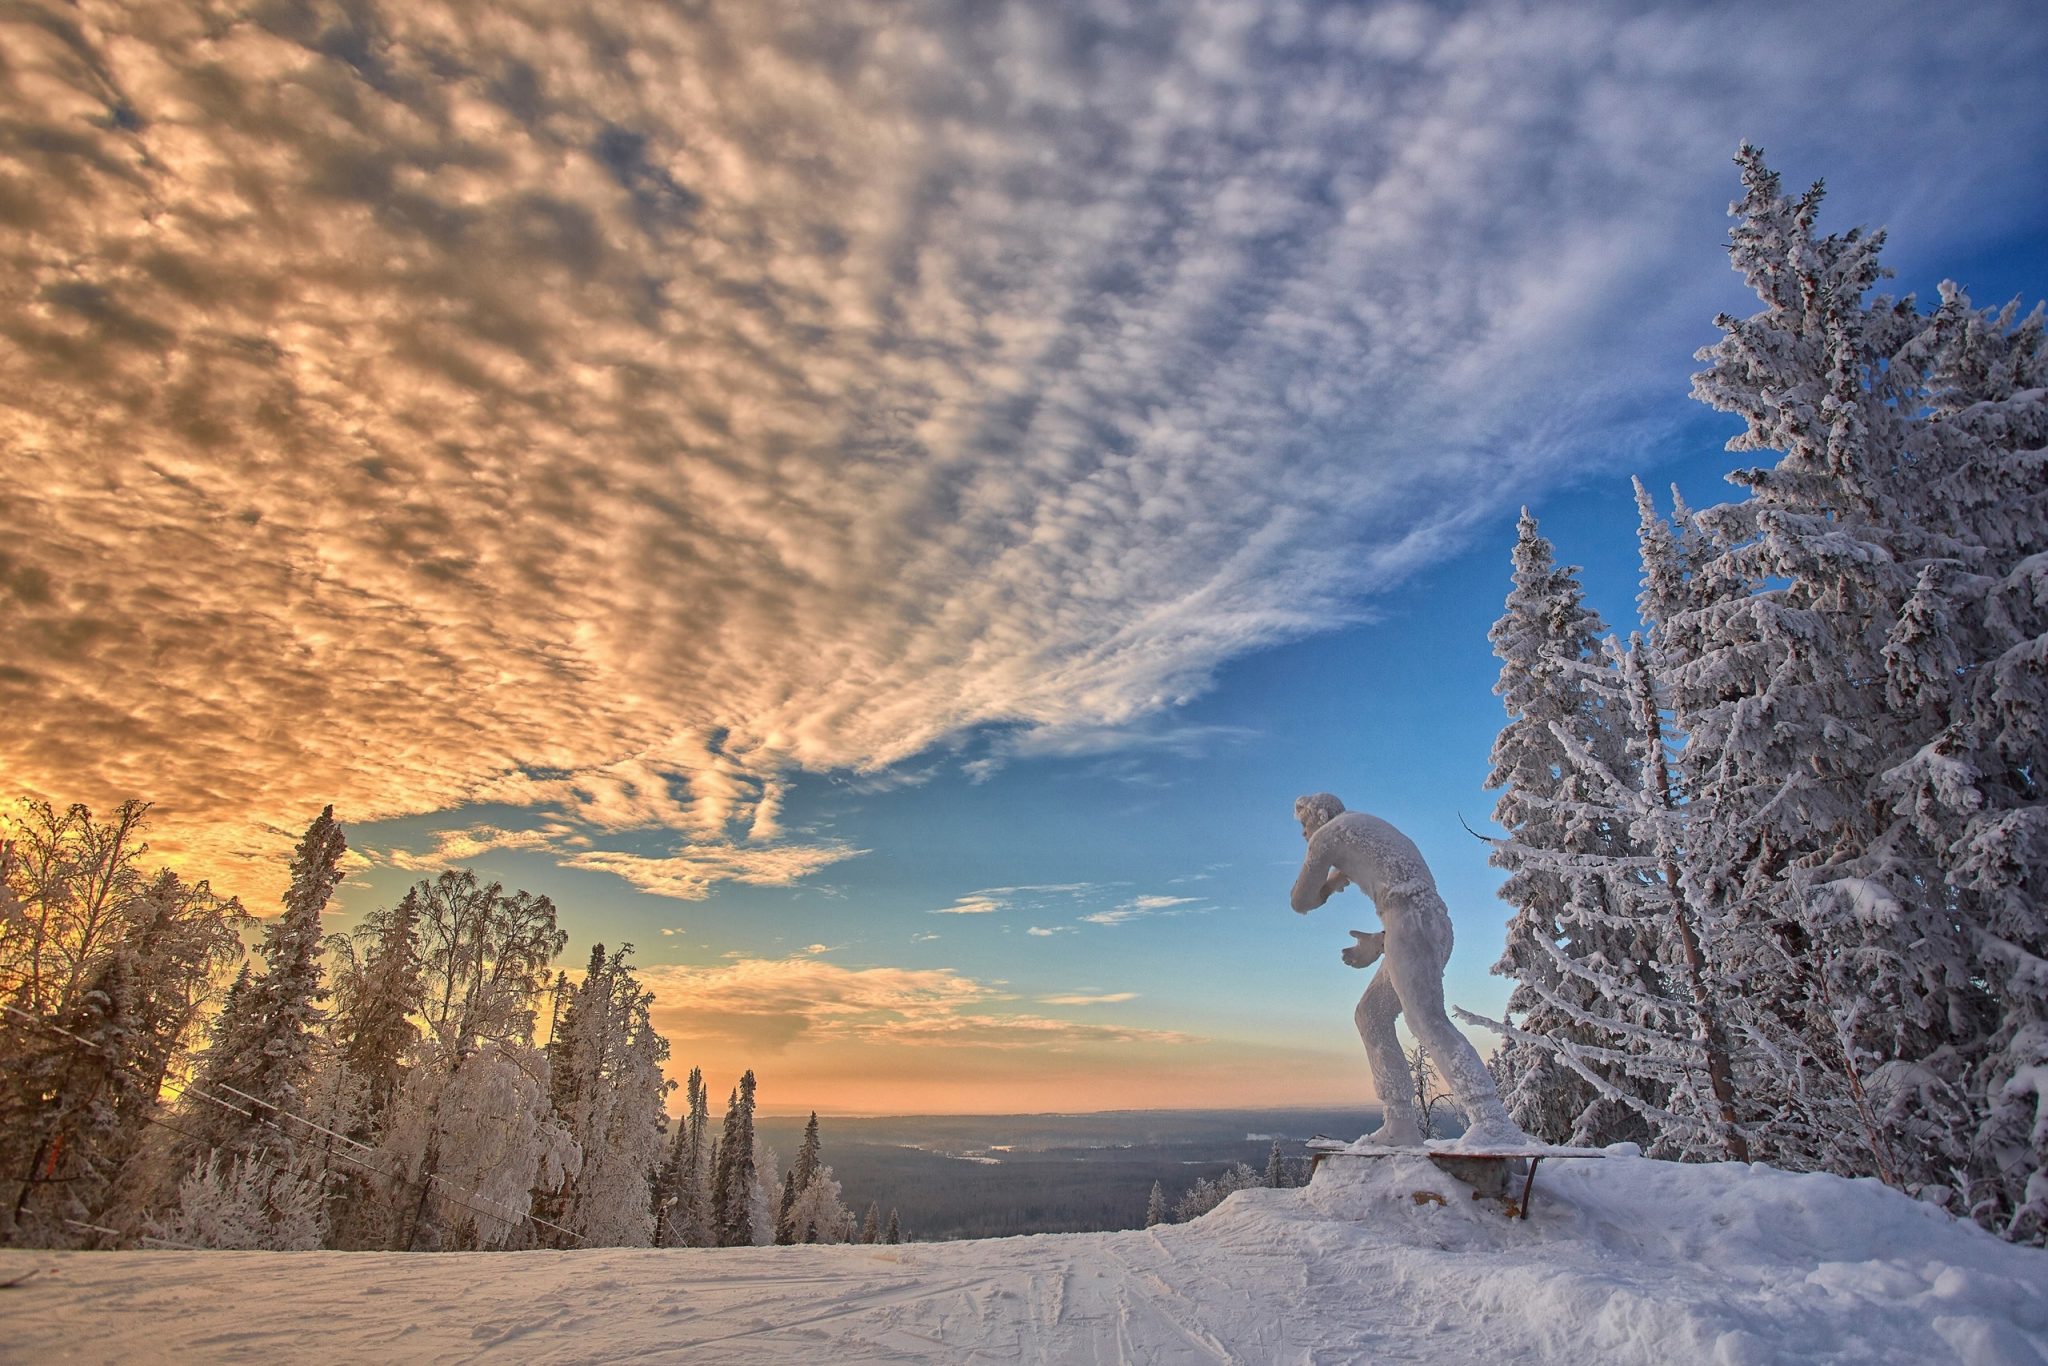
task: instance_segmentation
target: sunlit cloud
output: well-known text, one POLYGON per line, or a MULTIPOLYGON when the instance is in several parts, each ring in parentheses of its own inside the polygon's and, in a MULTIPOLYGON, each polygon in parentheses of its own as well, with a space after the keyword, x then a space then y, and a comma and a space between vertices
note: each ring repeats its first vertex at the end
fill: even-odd
POLYGON ((1051 937, 1061 933, 1069 932, 1071 928, 1067 926, 1049 927, 1032 926, 1027 929, 1027 934, 1032 937, 1051 937))
POLYGON ((1062 1006, 1076 1006, 1123 1003, 1137 998, 1138 993, 1130 992, 1100 994, 1070 994, 1043 996, 1036 998, 1039 1004, 1062 1006))
MULTIPOLYGON (((1990 109, 2040 65, 2027 10, 1878 8, 1815 47, 1798 6, 1246 6, 1234 3, 903 7, 880 0, 672 7, 555 0, 369 0, 328 11, 27 0, 0 72, 0 439, 8 536, 0 553, 0 780, 59 801, 157 798, 157 848, 274 888, 292 837, 328 801, 346 823, 495 802, 588 832, 675 831, 685 847, 663 859, 585 849, 577 862, 687 900, 726 880, 783 880, 846 856, 783 830, 791 774, 830 771, 873 787, 923 780, 941 743, 979 775, 1024 755, 1229 743, 1229 736, 1155 723, 1245 651, 1361 618, 1368 598, 1449 552, 1500 503, 1658 434, 1629 425, 1633 401, 1669 391, 1726 285, 1709 249, 1733 143, 1860 70, 1922 72, 1858 116, 1886 136, 1792 175, 1883 166, 1914 211, 1969 197, 1940 152, 1971 130, 1924 108, 1920 92, 1960 69, 1990 109)), ((2023 118, 1995 131, 2031 154, 2048 130, 2023 118)))
POLYGON ((465 828, 434 832, 434 848, 421 854, 396 847, 379 852, 375 859, 387 865, 410 871, 426 872, 443 870, 470 863, 486 853, 501 850, 554 850, 562 846, 565 838, 576 838, 563 829, 513 831, 486 825, 475 825, 465 828))
POLYGON ((566 853, 559 860, 563 867, 614 874, 644 893, 691 901, 704 900, 714 886, 727 881, 756 886, 788 886, 822 867, 867 852, 840 844, 752 846, 724 843, 685 844, 666 856, 647 856, 627 852, 594 850, 566 853))
POLYGON ((1203 905, 1202 899, 1158 894, 1146 894, 1129 900, 1111 909, 1096 912, 1080 917, 1083 922, 1106 926, 1114 926, 1153 916, 1189 914, 1203 905))
POLYGON ((992 887, 979 889, 958 896, 952 905, 933 909, 930 914, 973 915, 987 914, 1014 909, 1041 910, 1060 900, 1070 901, 1090 895, 1106 885, 1092 882, 1070 882, 992 887))
MULTIPOLYGON (((917 1045, 1050 1050, 1115 1043, 1178 1045, 1199 1041, 1185 1033, 1055 1020, 1008 1009, 1000 984, 972 979, 948 968, 842 967, 813 956, 797 955, 777 959, 743 958, 718 966, 651 966, 640 975, 654 995, 656 1024, 673 1040, 711 1039, 778 1050, 799 1042, 816 1044, 851 1041, 889 1047, 917 1045)), ((1046 1004, 1098 1004, 1133 999, 1129 993, 1110 996, 1047 998, 1046 1004)))
POLYGON ((953 905, 933 909, 930 914, 966 915, 987 914, 1004 909, 1006 902, 987 895, 968 895, 957 899, 953 905))

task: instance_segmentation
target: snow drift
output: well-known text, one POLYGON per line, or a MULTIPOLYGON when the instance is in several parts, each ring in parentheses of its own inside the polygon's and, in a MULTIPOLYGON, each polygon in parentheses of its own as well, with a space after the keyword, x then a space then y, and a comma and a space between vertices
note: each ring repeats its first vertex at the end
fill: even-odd
POLYGON ((1307 1190, 1244 1190, 1195 1223, 1135 1232, 888 1246, 424 1255, 345 1253, 0 1253, 0 1280, 36 1273, 0 1297, 0 1343, 18 1360, 501 1360, 716 1359, 724 1362, 990 1360, 1080 1362, 1773 1362, 1796 1361, 2030 1363, 2048 1362, 2048 1252, 2010 1245, 1873 1183, 1730 1164, 1685 1166, 1643 1159, 1620 1147, 1603 1160, 1545 1166, 1529 1221, 1516 1223, 1420 1158, 1328 1162, 1307 1190))

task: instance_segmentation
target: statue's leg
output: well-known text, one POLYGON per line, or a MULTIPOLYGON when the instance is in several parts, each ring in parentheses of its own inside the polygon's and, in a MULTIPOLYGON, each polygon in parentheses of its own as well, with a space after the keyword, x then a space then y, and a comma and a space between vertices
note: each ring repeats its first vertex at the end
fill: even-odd
POLYGON ((1414 1085, 1395 1031, 1395 1021, 1402 1011, 1402 1001, 1389 974, 1389 966, 1384 963, 1372 978, 1354 1013, 1383 1112, 1381 1127, 1366 1136, 1367 1141, 1387 1146, 1415 1146, 1423 1142, 1414 1099, 1414 1085))
POLYGON ((1442 980, 1443 965, 1428 955, 1397 957, 1390 951, 1384 971, 1390 974, 1411 1030, 1425 1048, 1467 1119, 1467 1144, 1519 1144, 1527 1140, 1507 1114, 1489 1072, 1473 1045, 1450 1021, 1445 1008, 1442 980))

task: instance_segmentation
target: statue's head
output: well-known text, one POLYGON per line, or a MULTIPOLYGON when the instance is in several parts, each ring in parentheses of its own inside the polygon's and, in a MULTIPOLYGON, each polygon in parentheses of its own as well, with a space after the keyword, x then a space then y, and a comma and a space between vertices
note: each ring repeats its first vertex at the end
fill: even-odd
POLYGON ((1340 799, 1329 793, 1316 793, 1299 797, 1294 804, 1294 812, 1302 827, 1304 836, 1310 836, 1335 816, 1342 813, 1345 809, 1340 799))

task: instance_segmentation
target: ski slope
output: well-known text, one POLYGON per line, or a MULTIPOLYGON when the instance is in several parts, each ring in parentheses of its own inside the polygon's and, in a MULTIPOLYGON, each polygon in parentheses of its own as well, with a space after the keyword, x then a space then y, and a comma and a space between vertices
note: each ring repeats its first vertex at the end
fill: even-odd
POLYGON ((1731 1165, 1679 1167, 1612 1150, 1604 1161, 1545 1165, 1530 1220, 1515 1223, 1419 1158, 1326 1163, 1311 1189, 1242 1191, 1200 1221, 1147 1231, 889 1246, 425 1255, 322 1253, 0 1253, 0 1280, 37 1273, 0 1296, 0 1358, 15 1361, 711 1361, 727 1363, 962 1361, 1091 1363, 1532 1362, 1606 1363, 1965 1362, 1978 1366, 2048 1362, 2048 1252, 2011 1246, 1873 1183, 1731 1165))

